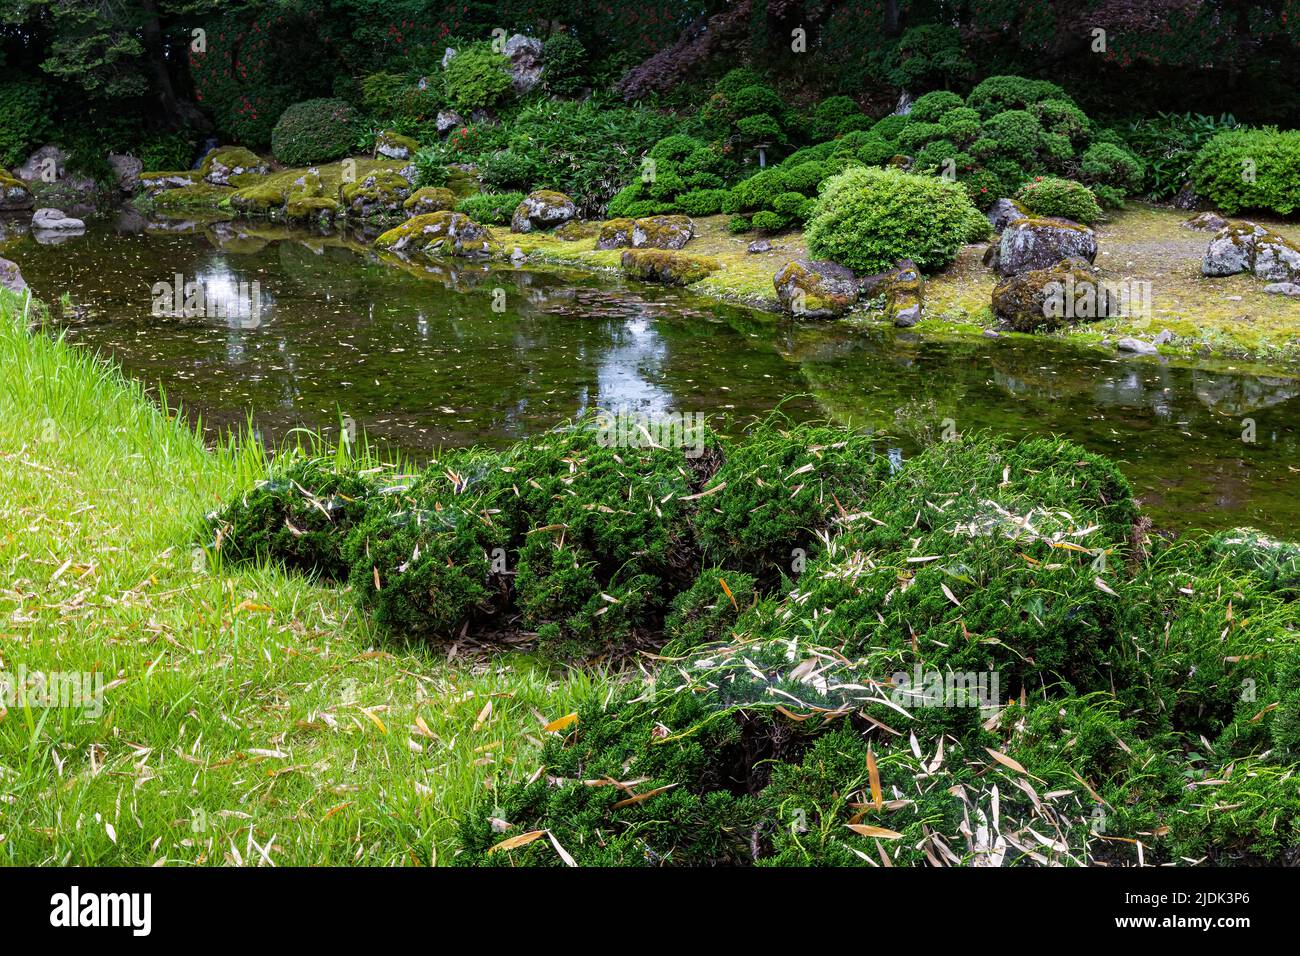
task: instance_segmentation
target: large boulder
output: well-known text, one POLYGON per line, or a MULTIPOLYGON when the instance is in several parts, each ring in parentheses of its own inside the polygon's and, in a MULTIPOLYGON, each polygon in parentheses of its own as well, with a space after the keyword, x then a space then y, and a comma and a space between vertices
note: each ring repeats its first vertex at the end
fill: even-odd
POLYGON ((509 59, 513 89, 520 95, 530 92, 540 81, 543 70, 542 62, 543 46, 542 41, 538 39, 516 34, 507 39, 503 48, 504 55, 509 59))
POLYGON ((1066 325, 1120 315, 1122 309, 1120 300, 1113 290, 1099 280, 1087 261, 1080 259, 1066 259, 1039 269, 1018 273, 1002 279, 993 289, 992 306, 995 316, 1020 332, 1051 331, 1066 325))
POLYGON ((344 184, 342 189, 344 209, 349 216, 363 218, 404 216, 404 204, 413 192, 412 183, 398 171, 390 169, 377 169, 358 181, 344 184))
POLYGON ((31 209, 35 203, 32 193, 23 182, 9 174, 7 170, 0 168, 0 212, 18 211, 31 209))
POLYGON ((20 293, 28 288, 17 264, 8 259, 0 258, 0 287, 16 293, 20 293))
POLYGON ((477 257, 489 255, 491 251, 489 231, 461 212, 441 211, 411 218, 401 225, 380 235, 375 243, 376 248, 392 252, 477 257))
POLYGON ((1097 252, 1096 237, 1092 230, 1075 222, 1059 218, 1028 218, 1010 223, 1005 227, 998 244, 994 269, 1004 277, 1041 269, 1067 259, 1079 259, 1091 264, 1095 259, 1097 252))
POLYGON ((527 233, 537 230, 551 229, 575 218, 577 214, 577 206, 571 198, 561 192, 550 190, 538 190, 529 194, 515 209, 511 221, 511 231, 517 233, 527 233))
POLYGON ((637 219, 617 218, 603 224, 595 248, 605 250, 625 247, 681 250, 694 235, 694 222, 686 215, 662 215, 637 219))
POLYGON ((34 213, 31 224, 33 229, 37 230, 58 231, 80 231, 85 229, 85 224, 83 220, 68 216, 60 210, 52 208, 40 208, 34 213))
POLYGON ((1258 277, 1275 283, 1300 281, 1300 247, 1278 234, 1251 221, 1230 224, 1220 229, 1210 241, 1203 258, 1201 271, 1204 276, 1218 277, 1250 272, 1258 277))
POLYGON ((202 160, 199 169, 202 179, 210 184, 220 186, 238 186, 247 185, 252 178, 270 173, 270 167, 268 163, 246 148, 234 146, 219 146, 209 151, 202 160))
POLYGON ((859 297, 859 281, 851 269, 833 262, 800 258, 788 262, 774 274, 773 282, 778 300, 784 310, 801 317, 814 318, 828 318, 840 315, 849 310, 859 297))
POLYGON ((454 129, 465 126, 462 116, 458 112, 451 110, 442 110, 437 113, 435 122, 437 132, 440 137, 444 137, 454 129))
POLYGON ((1001 234, 1009 224, 1030 218, 1028 214, 1020 204, 1011 198, 1002 198, 995 201, 985 214, 995 233, 1001 234))
POLYGON ((656 249, 629 249, 622 253, 621 264, 623 273, 637 279, 673 285, 685 285, 698 281, 720 268, 717 258, 697 256, 670 250, 656 249))
POLYGON ((894 269, 868 276, 859 280, 859 293, 862 298, 883 300, 884 315, 897 327, 908 328, 915 325, 922 317, 924 298, 924 278, 912 260, 905 259, 899 261, 894 269))

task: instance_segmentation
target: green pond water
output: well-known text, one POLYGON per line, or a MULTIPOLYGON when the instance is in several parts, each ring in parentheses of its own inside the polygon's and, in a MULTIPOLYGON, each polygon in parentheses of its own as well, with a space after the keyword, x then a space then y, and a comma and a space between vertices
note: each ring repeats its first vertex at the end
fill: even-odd
POLYGON ((1148 358, 1123 358, 1045 340, 934 341, 886 328, 866 331, 833 324, 803 325, 674 290, 576 272, 466 263, 394 266, 365 251, 365 236, 315 235, 233 223, 148 223, 128 213, 119 222, 52 245, 12 232, 0 241, 0 253, 18 262, 36 294, 51 304, 69 340, 109 357, 215 431, 252 423, 272 443, 300 426, 335 433, 344 419, 370 439, 420 459, 441 446, 506 442, 596 410, 701 413, 728 434, 779 405, 792 417, 831 419, 887 435, 881 446, 900 458, 952 427, 961 432, 986 429, 1015 436, 1059 434, 1119 461, 1158 526, 1171 529, 1249 524, 1293 537, 1300 511, 1299 378, 1245 373, 1221 362, 1191 369, 1148 358), (211 291, 258 283, 259 318, 154 315, 156 286, 179 274, 211 291), (1255 441, 1242 441, 1250 419, 1255 441))

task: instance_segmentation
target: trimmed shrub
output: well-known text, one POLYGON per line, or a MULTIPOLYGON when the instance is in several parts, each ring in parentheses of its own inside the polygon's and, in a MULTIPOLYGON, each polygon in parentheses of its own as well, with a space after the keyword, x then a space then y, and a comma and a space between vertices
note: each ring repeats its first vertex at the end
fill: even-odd
POLYGON ((808 133, 811 138, 818 141, 828 139, 840 133, 849 131, 843 125, 848 121, 862 119, 870 120, 863 115, 856 102, 848 96, 838 95, 823 100, 814 108, 808 126, 808 133))
POLYGON ((1038 178, 1022 187, 1013 197, 1030 212, 1037 216, 1058 217, 1089 225, 1101 219, 1102 211, 1093 193, 1085 186, 1075 181, 1050 177, 1038 178))
POLYGON ((940 90, 924 94, 915 101, 908 116, 911 121, 918 123, 937 123, 949 112, 964 106, 962 98, 956 94, 948 91, 940 90))
POLYGON ((508 60, 504 55, 497 53, 486 43, 476 43, 460 51, 448 63, 443 75, 448 101, 459 110, 470 111, 486 108, 496 105, 512 87, 508 60))
POLYGON ((806 236, 810 254, 817 259, 830 259, 863 274, 885 271, 902 258, 911 258, 923 270, 937 269, 951 262, 969 234, 970 201, 961 186, 943 179, 904 173, 895 169, 853 168, 826 181, 811 217, 806 236))
POLYGON ((562 96, 574 96, 588 83, 587 65, 588 55, 580 40, 568 33, 558 33, 548 38, 543 44, 543 72, 542 79, 546 89, 552 94, 562 96))
POLYGON ((362 131, 362 125, 353 107, 341 100, 322 98, 295 103, 286 109, 272 130, 271 139, 272 153, 277 161, 289 166, 302 166, 331 161, 345 156, 356 146, 362 131))
POLYGON ((677 197, 676 206, 684 213, 694 216, 704 216, 716 214, 722 211, 723 203, 729 191, 724 189, 698 189, 684 193, 677 197))
POLYGON ((1234 214, 1243 209, 1268 210, 1281 215, 1289 215, 1300 208, 1300 130, 1281 131, 1271 127, 1261 128, 1241 128, 1221 132, 1202 147, 1193 164, 1192 176, 1197 192, 1210 200, 1224 213, 1234 214))
POLYGON ((976 109, 986 119, 1008 110, 1024 110, 1035 104, 1048 100, 1072 102, 1061 87, 1048 81, 1032 79, 1016 76, 1001 75, 986 78, 973 89, 967 98, 966 105, 976 109))

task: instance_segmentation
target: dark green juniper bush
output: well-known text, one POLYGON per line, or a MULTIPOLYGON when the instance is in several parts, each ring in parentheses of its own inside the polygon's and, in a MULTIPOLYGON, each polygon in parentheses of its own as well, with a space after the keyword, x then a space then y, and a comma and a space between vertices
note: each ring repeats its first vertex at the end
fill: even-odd
MULTIPOLYGON (((709 436, 702 462, 669 447, 607 448, 591 422, 557 430, 497 452, 452 452, 395 492, 366 487, 363 517, 313 523, 351 563, 354 591, 388 633, 434 640, 524 631, 555 657, 623 656, 632 648, 661 645, 658 668, 551 725, 533 776, 492 790, 491 804, 461 819, 459 864, 475 865, 971 865, 1296 862, 1300 745, 1300 603, 1294 602, 1298 547, 1245 530, 1171 543, 1151 538, 1126 481, 1111 461, 1054 438, 1011 443, 978 436, 934 444, 899 468, 860 434, 772 417, 735 442, 709 436), (796 570, 787 559, 799 547, 807 558, 796 570)), ((226 508, 224 526, 251 536, 231 554, 304 566, 299 536, 281 533, 277 521, 291 503, 280 477, 226 508)), ((297 462, 286 468, 321 493, 361 481, 297 462)))

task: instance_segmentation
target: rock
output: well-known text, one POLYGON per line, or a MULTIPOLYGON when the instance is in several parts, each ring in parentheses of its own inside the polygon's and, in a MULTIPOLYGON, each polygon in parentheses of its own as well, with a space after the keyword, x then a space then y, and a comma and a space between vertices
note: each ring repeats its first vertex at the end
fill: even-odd
POLYGON ((886 299, 885 314, 895 327, 906 328, 914 326, 922 317, 924 294, 924 281, 916 265, 910 259, 900 261, 890 278, 882 285, 886 299))
POLYGON ((599 224, 573 219, 556 228, 553 233, 555 237, 565 241, 576 241, 596 238, 601 230, 599 224))
POLYGON ((1296 297, 1300 297, 1300 284, 1292 282, 1283 282, 1279 283, 1274 283, 1264 286, 1263 292, 1271 294, 1277 294, 1296 297))
POLYGON ((66 174, 65 165, 69 155, 58 147, 53 145, 44 145, 30 155, 26 162, 15 171, 17 178, 29 182, 43 181, 52 182, 62 179, 66 174))
POLYGON ((1005 277, 1029 271, 1040 270, 1067 259, 1080 259, 1090 264, 1094 261, 1097 253, 1096 237, 1091 229, 1068 220, 1057 218, 1028 218, 1007 224, 998 245, 996 272, 1005 277))
POLYGON ((1119 339, 1116 343, 1116 348, 1120 351, 1136 354, 1157 354, 1159 349, 1153 344, 1145 341, 1130 337, 1126 337, 1119 339))
POLYGON ((622 273, 638 279, 673 285, 685 285, 698 281, 720 268, 720 264, 716 258, 691 255, 671 250, 651 248, 647 249, 630 249, 623 252, 621 259, 622 273))
POLYGON ((898 102, 892 115, 906 116, 910 114, 914 103, 916 99, 915 95, 904 89, 900 94, 898 102))
POLYGON ((380 235, 375 242, 375 247, 382 250, 407 253, 422 252, 426 254, 474 257, 489 255, 491 251, 489 231, 461 212, 441 211, 411 218, 401 225, 380 235))
POLYGON ((1203 275, 1214 277, 1232 275, 1253 270, 1256 234, 1264 230, 1251 222, 1222 227, 1211 240, 1204 255, 1201 270, 1203 275))
POLYGON ((31 192, 23 182, 10 175, 7 170, 0 168, 0 212, 19 211, 31 209, 35 204, 35 200, 31 192))
POLYGON ((746 250, 750 254, 759 254, 771 251, 774 247, 770 240, 762 239, 749 243, 746 250))
POLYGON ((1222 217, 1212 212, 1203 212, 1183 222, 1180 227, 1197 231, 1216 232, 1228 225, 1228 221, 1222 217))
POLYGON ((248 184, 248 178, 265 175, 270 172, 270 165, 251 151, 242 147, 222 146, 209 151, 202 160, 199 169, 202 179, 212 185, 225 186, 242 186, 248 184), (236 177, 245 177, 244 181, 236 182, 236 177))
POLYGON ((577 207, 573 200, 565 194, 550 190, 538 190, 529 194, 515 209, 511 221, 511 231, 517 233, 526 233, 553 228, 571 220, 577 216, 577 207))
POLYGON ((457 199, 454 193, 449 189, 441 187, 424 187, 415 191, 403 202, 403 207, 408 217, 441 211, 454 209, 457 203, 457 199))
POLYGON ((1011 198, 1002 198, 995 201, 985 214, 994 232, 1000 234, 1012 223, 1029 218, 1028 214, 1020 204, 1011 198))
POLYGON ((799 258, 788 262, 774 274, 773 282, 777 297, 784 310, 801 317, 812 318, 828 318, 843 314, 857 301, 859 294, 859 283, 852 270, 833 262, 799 258))
POLYGON ((137 183, 139 189, 150 195, 170 189, 187 187, 197 185, 201 180, 201 174, 196 170, 184 172, 142 172, 137 183))
POLYGON ((1276 283, 1300 282, 1300 248, 1283 237, 1257 224, 1248 221, 1226 225, 1210 241, 1202 262, 1202 275, 1219 277, 1252 271, 1256 277, 1276 283))
POLYGON ((364 218, 405 215, 404 204, 412 193, 411 183, 397 171, 389 169, 379 169, 369 174, 362 180, 344 185, 342 189, 343 200, 346 212, 351 216, 364 218))
POLYGON ((995 286, 992 296, 992 307, 995 315, 1019 332, 1052 331, 1065 325, 1120 315, 1121 303, 1113 291, 1097 279, 1088 262, 1082 259, 1066 259, 1036 270, 1031 270, 1006 277, 995 286))
POLYGON ((33 229, 41 230, 78 231, 86 229, 84 221, 66 216, 61 210, 50 208, 40 208, 34 214, 32 220, 33 229))
POLYGON ((438 135, 444 137, 455 128, 465 126, 464 121, 461 115, 457 112, 450 110, 442 110, 437 113, 435 124, 438 135))
POLYGON ((651 248, 681 250, 694 235, 694 223, 689 217, 682 215, 664 215, 634 219, 621 218, 608 221, 602 225, 596 248, 606 250, 630 246, 634 248, 651 248))
POLYGON ((1184 184, 1172 201, 1172 205, 1176 208, 1182 210, 1189 211, 1197 209, 1202 203, 1201 199, 1194 189, 1191 183, 1189 182, 1184 184))
POLYGON ((390 130, 385 130, 378 134, 375 141, 375 147, 377 154, 391 159, 404 160, 410 159, 419 148, 418 143, 413 139, 399 134, 390 130))
POLYGON ((17 264, 5 258, 0 258, 0 287, 16 293, 22 292, 28 288, 17 264))
POLYGON ((141 160, 130 154, 109 154, 108 162, 113 171, 117 185, 123 192, 132 193, 136 191, 143 168, 143 164, 141 160))
POLYGON ((1167 344, 1173 340, 1174 335, 1170 329, 1162 329, 1155 337, 1153 341, 1156 346, 1167 344))
POLYGON ((507 39, 503 48, 503 53, 510 61, 513 89, 520 95, 530 92, 539 82, 543 71, 542 62, 543 45, 541 40, 516 34, 507 39))
POLYGON ((989 329, 983 331, 982 335, 986 338, 1000 338, 1001 334, 995 330, 989 329))
POLYGON ((458 51, 452 47, 447 47, 441 59, 440 64, 441 68, 445 70, 450 61, 456 56, 458 51))
POLYGON ((1300 281, 1300 248, 1278 234, 1265 230, 1263 234, 1258 236, 1255 243, 1255 255, 1253 270, 1256 277, 1272 282, 1285 283, 1300 281))

